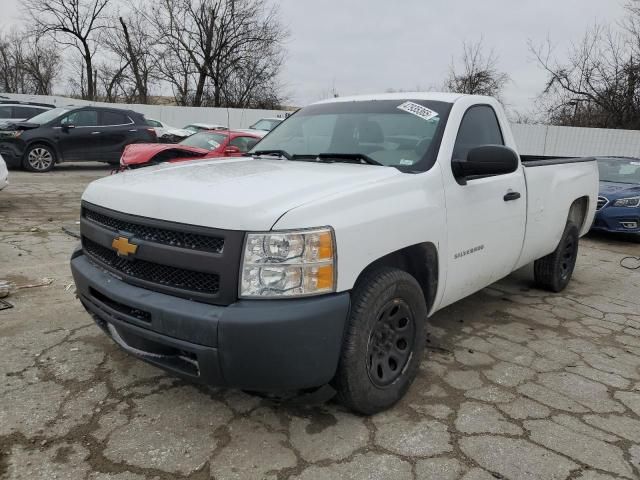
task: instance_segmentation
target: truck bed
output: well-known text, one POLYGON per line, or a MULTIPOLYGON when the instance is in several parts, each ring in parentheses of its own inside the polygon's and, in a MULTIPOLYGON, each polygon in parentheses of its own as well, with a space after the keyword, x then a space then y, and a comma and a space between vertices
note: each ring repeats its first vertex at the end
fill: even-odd
POLYGON ((583 198, 587 204, 587 211, 582 225, 577 225, 582 236, 589 230, 594 217, 597 200, 599 175, 595 158, 591 157, 571 158, 557 158, 521 156, 521 162, 526 167, 524 171, 527 188, 527 217, 525 238, 522 252, 518 265, 518 268, 553 251, 556 247, 562 235, 571 205, 577 199, 583 198))
POLYGON ((596 161, 595 157, 557 157, 535 156, 520 155, 523 166, 528 167, 533 167, 564 164, 571 163, 576 163, 596 161))

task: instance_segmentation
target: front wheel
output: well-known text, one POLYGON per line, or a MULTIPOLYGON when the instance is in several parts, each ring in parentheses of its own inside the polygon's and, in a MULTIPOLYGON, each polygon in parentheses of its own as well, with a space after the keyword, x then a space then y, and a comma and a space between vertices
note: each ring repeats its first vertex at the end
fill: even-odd
POLYGON ((353 292, 350 316, 337 373, 333 383, 338 393, 338 399, 347 407, 358 413, 369 415, 385 410, 402 398, 415 378, 424 352, 427 309, 422 289, 414 277, 401 270, 384 267, 370 272, 359 283, 353 292))
POLYGON ((534 262, 534 278, 537 284, 543 288, 557 293, 565 289, 571 279, 576 262, 578 252, 579 234, 578 228, 573 223, 568 223, 566 226, 560 241, 556 249, 550 254, 534 262))
POLYGON ((47 145, 39 144, 29 147, 24 156, 22 164, 26 171, 42 173, 52 170, 55 164, 55 154, 52 148, 47 145))

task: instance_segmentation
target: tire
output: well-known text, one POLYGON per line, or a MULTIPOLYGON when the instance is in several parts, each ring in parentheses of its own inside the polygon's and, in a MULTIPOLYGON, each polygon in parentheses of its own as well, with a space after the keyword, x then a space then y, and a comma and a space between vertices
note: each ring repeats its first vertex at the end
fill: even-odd
POLYGON ((423 357, 425 347, 427 308, 421 287, 414 277, 403 271, 383 266, 366 274, 353 291, 350 315, 337 372, 332 383, 337 392, 337 399, 348 408, 360 414, 371 415, 389 408, 402 398, 414 380, 423 357))
POLYGON ((569 222, 566 226, 561 239, 555 251, 548 255, 539 259, 534 262, 534 278, 539 287, 556 293, 565 289, 571 279, 578 253, 579 235, 578 227, 569 222))
POLYGON ((56 157, 54 150, 50 146, 43 144, 35 144, 28 148, 23 158, 22 165, 25 170, 32 172, 42 173, 50 171, 55 167, 56 157))

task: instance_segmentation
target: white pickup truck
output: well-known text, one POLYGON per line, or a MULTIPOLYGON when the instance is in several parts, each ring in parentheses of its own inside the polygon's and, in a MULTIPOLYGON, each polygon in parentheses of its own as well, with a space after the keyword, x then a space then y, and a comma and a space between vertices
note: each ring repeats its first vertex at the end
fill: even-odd
POLYGON ((330 385, 344 404, 358 413, 371 414, 392 406, 409 389, 423 356, 427 317, 534 261, 535 280, 543 288, 558 292, 570 282, 576 259, 579 237, 589 231, 597 205, 598 171, 594 159, 520 159, 505 114, 495 98, 433 93, 406 93, 332 99, 302 108, 267 135, 247 157, 161 164, 115 175, 91 183, 83 194, 81 220, 82 245, 72 255, 71 266, 81 301, 97 322, 121 347, 144 360, 195 381, 262 392, 306 391, 330 385))

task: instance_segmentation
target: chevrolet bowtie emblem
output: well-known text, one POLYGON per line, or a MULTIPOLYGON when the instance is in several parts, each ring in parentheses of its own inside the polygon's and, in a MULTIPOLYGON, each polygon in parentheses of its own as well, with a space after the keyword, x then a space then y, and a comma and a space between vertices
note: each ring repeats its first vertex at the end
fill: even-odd
POLYGON ((119 256, 127 257, 127 256, 135 254, 137 250, 138 245, 131 243, 128 238, 124 237, 118 237, 113 240, 112 244, 112 248, 116 250, 119 256))

